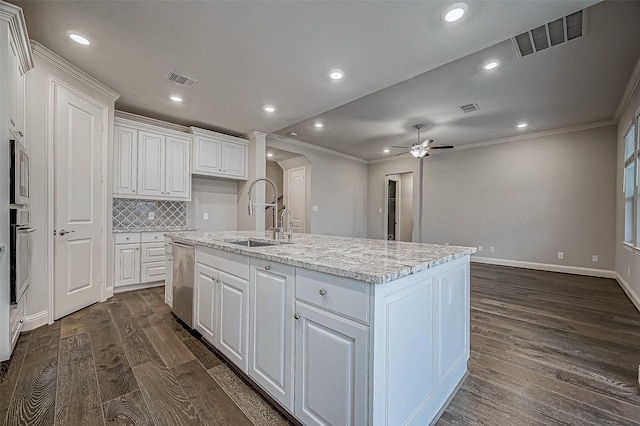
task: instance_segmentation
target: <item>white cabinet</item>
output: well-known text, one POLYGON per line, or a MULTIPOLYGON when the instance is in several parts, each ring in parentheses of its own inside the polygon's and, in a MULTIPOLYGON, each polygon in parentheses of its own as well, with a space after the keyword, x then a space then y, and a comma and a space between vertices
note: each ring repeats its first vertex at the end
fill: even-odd
POLYGON ((216 336, 216 348, 238 366, 246 374, 248 367, 248 325, 249 319, 248 304, 249 298, 248 294, 249 286, 248 281, 227 273, 219 271, 219 292, 218 315, 218 324, 216 336))
POLYGON ((15 138, 23 143, 25 116, 25 105, 24 101, 25 97, 25 73, 21 64, 16 43, 11 36, 9 39, 9 60, 11 85, 10 92, 9 129, 15 138))
POLYGON ((243 180, 247 180, 246 170, 248 158, 247 149, 247 141, 243 139, 201 129, 193 127, 190 129, 194 135, 193 148, 193 174, 243 180))
POLYGON ((140 273, 141 269, 140 244, 115 244, 114 264, 115 262, 114 286, 116 287, 134 284, 138 284, 140 281, 140 273))
POLYGON ((114 197, 122 197, 148 199, 190 200, 191 196, 191 136, 170 130, 117 117, 114 133, 114 178, 113 191, 114 197))
POLYGON ((153 282, 165 281, 167 270, 164 239, 163 232, 145 232, 143 233, 114 233, 114 286, 116 287, 153 282))
POLYGON ((218 271, 208 266, 197 262, 194 287, 194 327, 206 340, 215 345, 216 341, 215 337, 216 325, 217 321, 215 308, 217 304, 218 271))
POLYGON ((114 129, 114 177, 113 190, 114 194, 120 194, 135 197, 137 190, 137 146, 138 132, 136 129, 116 125, 114 129))
POLYGON ((274 398, 279 403, 292 413, 294 409, 294 377, 293 370, 294 348, 295 267, 253 258, 249 261, 251 265, 250 286, 250 301, 249 364, 248 375, 274 398))
POLYGON ((172 275, 173 267, 173 258, 170 245, 168 242, 165 247, 166 254, 165 265, 166 274, 165 281, 165 303, 171 307, 173 307, 173 302, 172 298, 173 294, 173 273, 172 275))

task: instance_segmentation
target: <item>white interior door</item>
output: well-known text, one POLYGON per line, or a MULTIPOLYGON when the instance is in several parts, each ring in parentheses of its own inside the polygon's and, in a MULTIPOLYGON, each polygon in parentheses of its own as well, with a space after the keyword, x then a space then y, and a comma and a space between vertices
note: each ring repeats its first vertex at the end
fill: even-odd
POLYGON ((306 172, 305 167, 296 168, 288 170, 288 188, 287 201, 286 205, 290 210, 292 214, 293 232, 303 233, 306 232, 306 226, 305 222, 306 214, 306 187, 305 176, 306 172))
POLYGON ((102 231, 103 222, 102 187, 101 177, 102 171, 103 139, 102 130, 104 125, 102 111, 100 107, 56 84, 55 88, 54 133, 54 222, 56 233, 54 247, 54 314, 55 320, 100 300, 102 292, 103 270, 102 258, 104 247, 102 231))

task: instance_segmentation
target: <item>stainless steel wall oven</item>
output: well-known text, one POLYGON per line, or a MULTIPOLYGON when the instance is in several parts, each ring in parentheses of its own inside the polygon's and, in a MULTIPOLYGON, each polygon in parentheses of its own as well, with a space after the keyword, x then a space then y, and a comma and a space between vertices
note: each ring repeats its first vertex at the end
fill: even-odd
POLYGON ((10 209, 10 216, 10 296, 11 304, 14 305, 21 299, 30 283, 30 269, 31 249, 32 245, 31 240, 31 234, 38 229, 30 226, 30 219, 29 210, 23 209, 10 209))

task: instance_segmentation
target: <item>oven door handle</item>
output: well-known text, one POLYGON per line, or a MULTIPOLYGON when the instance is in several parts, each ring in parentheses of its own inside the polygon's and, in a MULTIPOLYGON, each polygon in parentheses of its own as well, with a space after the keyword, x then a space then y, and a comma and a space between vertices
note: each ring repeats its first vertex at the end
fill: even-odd
POLYGON ((31 233, 37 231, 37 228, 35 227, 22 227, 17 229, 17 232, 20 233, 26 234, 31 233))

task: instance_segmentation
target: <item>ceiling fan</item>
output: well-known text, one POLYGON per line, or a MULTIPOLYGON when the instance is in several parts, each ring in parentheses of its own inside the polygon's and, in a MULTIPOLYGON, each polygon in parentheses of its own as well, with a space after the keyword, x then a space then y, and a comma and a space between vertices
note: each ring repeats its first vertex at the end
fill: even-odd
MULTIPOLYGON (((405 149, 409 149, 409 153, 416 158, 420 159, 430 155, 430 150, 450 149, 455 148, 451 145, 443 146, 434 146, 432 145, 434 141, 430 139, 427 139, 421 142, 420 139, 420 132, 422 128, 422 124, 418 124, 414 126, 418 131, 418 136, 417 143, 414 143, 411 147, 395 146, 391 146, 394 148, 405 149)), ((394 155, 396 156, 405 154, 405 152, 394 155)))

